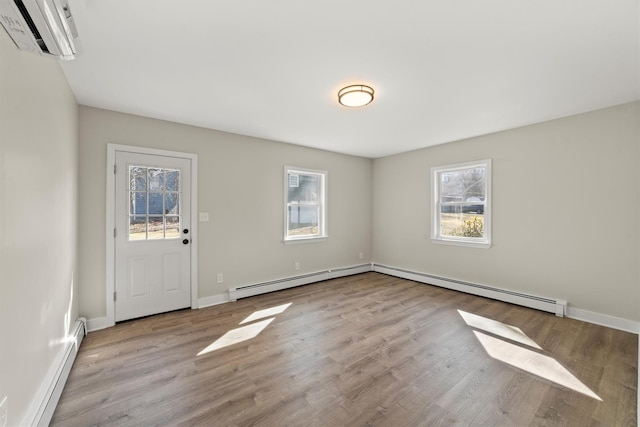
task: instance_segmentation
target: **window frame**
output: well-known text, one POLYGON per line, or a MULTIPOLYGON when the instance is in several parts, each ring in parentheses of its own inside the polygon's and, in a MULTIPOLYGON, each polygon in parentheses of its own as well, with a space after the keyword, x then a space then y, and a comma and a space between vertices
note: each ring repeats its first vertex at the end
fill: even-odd
POLYGON ((438 166, 431 167, 431 178, 432 182, 431 189, 431 241, 434 243, 487 249, 491 247, 492 243, 492 211, 491 207, 492 203, 492 196, 491 192, 492 182, 492 159, 483 159, 483 160, 438 166), (440 234, 440 229, 442 206, 440 199, 441 189, 441 182, 440 177, 442 173, 460 171, 468 169, 478 168, 479 167, 484 167, 486 172, 484 210, 483 216, 484 220, 484 238, 456 236, 444 236, 440 234))
POLYGON ((327 227, 327 192, 328 172, 326 171, 290 166, 284 166, 284 187, 283 198, 284 202, 283 241, 286 243, 298 243, 323 241, 328 238, 327 227), (319 209, 318 214, 318 235, 289 236, 289 209, 290 203, 288 198, 290 175, 292 172, 298 175, 314 175, 319 177, 320 191, 318 205, 319 209))

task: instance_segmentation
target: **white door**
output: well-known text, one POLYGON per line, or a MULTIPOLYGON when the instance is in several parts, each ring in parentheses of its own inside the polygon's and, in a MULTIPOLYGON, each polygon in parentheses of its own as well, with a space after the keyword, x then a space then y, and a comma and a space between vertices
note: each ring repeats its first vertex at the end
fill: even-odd
POLYGON ((190 286, 191 258, 190 208, 191 159, 116 151, 115 204, 115 320, 119 321, 189 307, 191 303, 190 286))

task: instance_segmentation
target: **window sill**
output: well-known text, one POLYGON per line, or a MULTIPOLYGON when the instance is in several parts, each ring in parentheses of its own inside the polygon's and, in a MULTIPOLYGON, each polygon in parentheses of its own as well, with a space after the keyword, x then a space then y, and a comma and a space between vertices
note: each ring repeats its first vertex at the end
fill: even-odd
POLYGON ((492 246, 490 242, 475 242, 469 241, 448 239, 436 238, 431 238, 432 243, 446 245, 459 246, 484 249, 488 249, 492 246))
POLYGON ((282 243, 289 244, 309 243, 316 242, 320 242, 328 240, 328 236, 320 236, 318 237, 312 237, 292 238, 284 239, 282 243))

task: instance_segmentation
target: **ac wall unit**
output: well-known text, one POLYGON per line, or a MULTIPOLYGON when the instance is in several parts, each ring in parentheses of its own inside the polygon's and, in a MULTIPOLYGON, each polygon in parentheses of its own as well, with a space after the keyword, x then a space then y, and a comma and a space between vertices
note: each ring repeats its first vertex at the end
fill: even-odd
POLYGON ((79 51, 77 30, 67 0, 0 0, 0 19, 3 26, 20 50, 62 60, 70 60, 75 58, 79 51))

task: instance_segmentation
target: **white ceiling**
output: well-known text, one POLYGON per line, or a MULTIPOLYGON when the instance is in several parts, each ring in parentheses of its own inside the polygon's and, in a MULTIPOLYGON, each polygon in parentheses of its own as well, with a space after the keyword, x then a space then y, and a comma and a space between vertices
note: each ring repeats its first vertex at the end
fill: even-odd
POLYGON ((366 157, 374 158, 553 119, 639 99, 639 0, 326 0, 315 2, 300 0, 69 0, 85 51, 75 60, 61 65, 80 104, 366 157), (338 105, 336 91, 353 82, 373 86, 377 96, 372 104, 358 110, 338 105))

